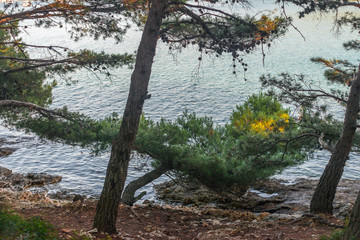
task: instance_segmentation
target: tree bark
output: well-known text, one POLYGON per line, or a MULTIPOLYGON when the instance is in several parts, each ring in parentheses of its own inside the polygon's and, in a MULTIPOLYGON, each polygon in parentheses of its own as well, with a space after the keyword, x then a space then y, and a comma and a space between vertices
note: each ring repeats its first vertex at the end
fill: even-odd
POLYGON ((335 195, 337 186, 343 173, 343 170, 352 146, 353 138, 355 134, 357 122, 357 118, 359 111, 360 89, 360 71, 358 71, 356 79, 352 83, 348 100, 347 105, 342 133, 333 151, 330 159, 320 179, 311 201, 310 206, 310 213, 325 213, 332 214, 333 208, 333 202, 335 195))
POLYGON ((347 229, 343 237, 344 240, 359 239, 360 239, 360 192, 359 192, 355 203, 352 211, 349 224, 347 229))
POLYGON ((97 205, 96 213, 93 226, 100 231, 111 233, 116 233, 116 221, 119 203, 126 179, 131 150, 136 136, 144 102, 148 97, 147 93, 148 85, 151 73, 151 69, 154 57, 163 16, 165 9, 166 0, 152 0, 149 14, 144 28, 140 44, 138 48, 135 67, 131 77, 131 83, 127 102, 123 116, 121 126, 119 132, 114 140, 112 144, 111 154, 107 170, 103 189, 97 205))
POLYGON ((135 192, 140 188, 158 178, 164 173, 169 170, 165 165, 160 165, 160 166, 147 173, 141 177, 129 183, 126 187, 123 194, 121 201, 126 204, 131 206, 138 200, 143 196, 147 193, 146 192, 142 192, 139 196, 135 197, 135 192))

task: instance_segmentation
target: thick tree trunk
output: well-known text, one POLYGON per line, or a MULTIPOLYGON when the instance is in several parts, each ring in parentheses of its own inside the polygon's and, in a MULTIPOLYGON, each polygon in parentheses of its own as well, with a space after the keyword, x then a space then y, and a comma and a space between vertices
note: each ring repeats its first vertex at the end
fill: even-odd
POLYGON ((359 192, 351 214, 350 220, 348 228, 345 232, 343 239, 346 240, 356 239, 360 239, 360 192, 359 192))
POLYGON ((344 167, 352 146, 353 138, 355 134, 357 122, 357 118, 359 111, 360 89, 360 72, 359 70, 357 76, 352 83, 348 100, 342 133, 329 161, 320 179, 311 201, 310 206, 310 213, 327 213, 332 214, 334 196, 335 198, 336 189, 342 175, 344 167))
POLYGON ((170 170, 164 165, 160 165, 160 166, 147 173, 141 177, 129 183, 126 187, 123 194, 121 201, 126 204, 131 206, 138 200, 143 196, 147 193, 146 192, 142 192, 139 196, 135 197, 135 193, 138 189, 155 180, 158 178, 167 171, 170 170))
POLYGON ((158 39, 166 2, 165 0, 152 0, 148 17, 138 49, 135 67, 131 79, 131 83, 126 107, 123 115, 122 122, 119 132, 112 144, 111 154, 108 166, 103 189, 97 207, 94 222, 94 227, 101 231, 112 233, 116 233, 116 221, 119 203, 126 179, 131 150, 136 136, 144 102, 148 97, 147 93, 148 85, 151 73, 151 69, 158 39))

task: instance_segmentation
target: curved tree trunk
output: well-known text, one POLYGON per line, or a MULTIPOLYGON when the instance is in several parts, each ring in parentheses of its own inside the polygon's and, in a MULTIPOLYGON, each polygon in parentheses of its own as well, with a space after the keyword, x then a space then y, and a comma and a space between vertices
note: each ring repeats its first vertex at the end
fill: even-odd
POLYGON ((156 168, 137 179, 129 183, 126 187, 123 194, 121 201, 122 202, 126 204, 131 206, 138 200, 143 196, 147 193, 146 192, 142 192, 142 193, 135 197, 135 192, 140 188, 158 178, 167 171, 170 170, 164 165, 160 165, 160 166, 156 168))
POLYGON ((353 138, 355 134, 357 122, 357 117, 359 112, 360 90, 360 72, 359 70, 357 76, 352 83, 348 100, 342 133, 329 161, 320 179, 311 201, 310 206, 310 213, 327 213, 332 214, 333 208, 333 202, 335 195, 337 186, 343 173, 344 166, 348 158, 352 146, 353 138))
POLYGON ((96 209, 96 213, 93 226, 100 231, 111 233, 115 233, 116 229, 115 225, 116 221, 119 203, 126 179, 131 150, 136 136, 144 102, 148 97, 147 93, 148 85, 151 73, 151 69, 156 48, 161 24, 165 8, 166 0, 152 0, 150 9, 147 21, 144 28, 140 44, 138 48, 135 67, 131 77, 131 83, 126 107, 123 115, 122 122, 119 132, 112 144, 111 154, 107 170, 103 189, 96 209))

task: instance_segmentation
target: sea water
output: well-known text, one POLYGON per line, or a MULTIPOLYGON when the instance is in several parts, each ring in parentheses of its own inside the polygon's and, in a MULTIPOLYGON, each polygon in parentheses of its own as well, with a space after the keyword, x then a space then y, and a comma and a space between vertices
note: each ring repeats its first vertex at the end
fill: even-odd
MULTIPOLYGON (((195 47, 185 48, 180 52, 170 53, 167 45, 160 42, 157 48, 148 92, 153 96, 144 105, 144 115, 156 121, 162 118, 175 119, 186 109, 195 112, 200 116, 209 116, 218 124, 226 123, 235 106, 244 102, 250 94, 261 91, 259 77, 263 74, 277 74, 283 72, 294 74, 304 74, 316 85, 329 89, 322 74, 325 68, 310 61, 311 57, 346 59, 355 63, 360 61, 355 51, 345 51, 342 46, 343 41, 359 38, 358 34, 344 28, 338 33, 333 23, 335 14, 311 15, 301 19, 296 18, 297 7, 286 6, 287 15, 294 18, 294 27, 290 27, 286 35, 272 42, 270 49, 265 47, 264 51, 266 55, 264 65, 262 52, 258 50, 243 57, 248 66, 248 70, 245 75, 241 68, 237 68, 237 74, 233 75, 233 64, 231 56, 214 57, 205 55, 202 62, 198 62, 199 52, 195 47)), ((92 156, 88 150, 39 139, 35 136, 13 129, 0 126, 0 136, 15 143, 8 146, 19 148, 12 155, 0 158, 0 165, 18 172, 44 172, 64 177, 62 182, 52 187, 52 191, 66 190, 70 193, 84 194, 97 197, 101 192, 109 156, 109 152, 99 156, 92 156)), ((69 85, 63 80, 59 80, 59 85, 53 89, 54 100, 51 108, 67 106, 69 110, 81 112, 97 119, 107 116, 114 112, 122 114, 126 102, 130 81, 131 69, 123 68, 110 71, 114 74, 110 81, 84 70, 78 71, 69 75, 79 83, 69 85)), ((66 46, 72 49, 88 48, 93 50, 114 53, 134 52, 138 45, 142 32, 133 29, 128 32, 122 43, 116 44, 112 39, 96 41, 88 37, 75 42, 71 40, 66 32, 70 26, 60 29, 27 28, 26 33, 22 33, 22 37, 28 44, 66 46)), ((274 176, 292 181, 301 177, 315 178, 320 176, 330 156, 328 152, 319 150, 306 162, 298 166, 289 168, 274 176)), ((134 153, 130 165, 127 182, 135 179, 151 169, 151 158, 134 153)), ((269 1, 255 1, 252 8, 245 10, 240 7, 230 9, 243 14, 269 14, 264 9, 273 10, 276 14, 281 7, 269 1)), ((359 154, 351 154, 345 169, 344 178, 359 179, 360 168, 358 162, 359 154)), ((152 185, 169 179, 166 175, 140 189, 149 193, 142 199, 156 200, 152 185)), ((337 118, 342 119, 344 110, 337 105, 330 108, 337 118)), ((44 54, 38 50, 29 52, 35 57, 44 54)), ((228 10, 227 6, 221 6, 224 10, 228 10)))

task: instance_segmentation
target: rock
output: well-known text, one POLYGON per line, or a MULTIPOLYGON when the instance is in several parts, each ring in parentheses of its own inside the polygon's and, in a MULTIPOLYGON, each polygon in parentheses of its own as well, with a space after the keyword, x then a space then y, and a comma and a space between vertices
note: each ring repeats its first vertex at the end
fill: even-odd
POLYGON ((88 233, 98 233, 98 229, 96 228, 93 229, 88 231, 88 233))
POLYGON ((21 191, 27 188, 35 186, 43 186, 47 184, 52 184, 60 182, 62 178, 61 176, 55 176, 49 175, 45 173, 30 173, 26 174, 14 173, 9 169, 2 167, 0 167, 0 188, 11 188, 18 191, 21 191))
POLYGON ((202 240, 206 240, 215 239, 213 240, 222 239, 238 239, 240 238, 231 236, 233 229, 228 228, 224 228, 224 229, 211 230, 206 232, 202 232, 198 234, 197 233, 196 239, 202 240))
POLYGON ((76 194, 73 198, 73 202, 79 201, 84 202, 84 201, 86 197, 82 195, 77 194, 77 196, 76 194))
POLYGON ((79 200, 78 201, 72 202, 67 203, 62 206, 64 208, 66 208, 74 210, 79 210, 83 208, 84 207, 83 203, 79 200))
POLYGON ((5 168, 0 166, 0 177, 7 177, 11 175, 12 174, 12 170, 5 168))
POLYGON ((351 203, 345 203, 338 206, 338 210, 336 211, 335 216, 340 219, 346 219, 350 217, 353 207, 353 204, 351 203))
POLYGON ((18 149, 14 148, 2 147, 4 148, 0 148, 0 157, 7 156, 11 154, 18 149))
POLYGON ((215 203, 222 204, 222 203, 235 204, 238 199, 243 193, 237 192, 239 194, 229 194, 231 193, 221 194, 213 190, 212 190, 196 181, 192 180, 182 179, 175 182, 171 181, 156 185, 154 187, 159 197, 159 198, 170 201, 175 202, 179 202, 185 205, 189 205, 202 206, 211 204, 215 203))
POLYGON ((10 188, 11 187, 11 183, 3 181, 0 181, 0 188, 10 188))
MULTIPOLYGON (((291 184, 283 180, 277 179, 260 181, 252 186, 246 194, 242 195, 242 191, 235 192, 231 191, 216 192, 198 183, 187 180, 183 180, 171 181, 157 185, 154 187, 160 199, 170 202, 180 203, 184 205, 191 205, 206 208, 211 205, 211 206, 224 209, 235 209, 257 213, 267 212, 265 214, 257 215, 257 219, 267 219, 290 216, 291 217, 305 212, 309 210, 309 203, 318 181, 310 179, 297 179, 291 184)), ((340 218, 344 218, 348 217, 351 211, 353 202, 355 202, 356 196, 360 182, 359 180, 341 180, 338 186, 334 204, 334 214, 340 218)))
POLYGON ((49 196, 54 199, 67 200, 72 201, 75 196, 76 195, 72 193, 65 189, 61 189, 56 192, 49 193, 49 196))
POLYGON ((54 184, 60 182, 62 178, 61 176, 54 176, 44 173, 30 173, 26 174, 25 178, 28 179, 28 180, 31 185, 32 186, 37 185, 54 184))

